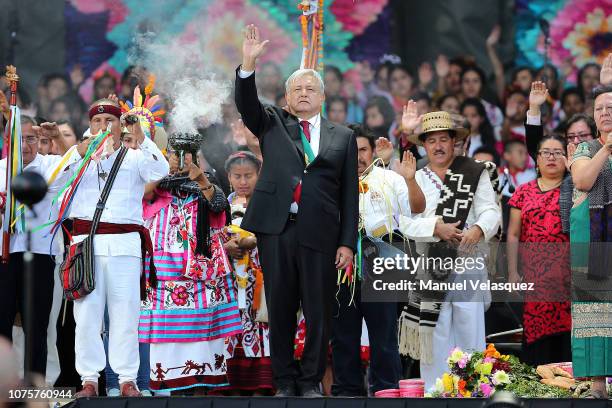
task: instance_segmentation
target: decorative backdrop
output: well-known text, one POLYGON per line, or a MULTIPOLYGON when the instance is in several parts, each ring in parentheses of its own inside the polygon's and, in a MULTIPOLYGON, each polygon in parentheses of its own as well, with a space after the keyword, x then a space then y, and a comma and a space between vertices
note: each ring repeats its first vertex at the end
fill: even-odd
POLYGON ((590 62, 601 63, 607 54, 612 52, 612 0, 516 0, 517 11, 515 15, 517 58, 517 65, 525 65, 538 67, 543 64, 544 38, 538 22, 540 18, 546 19, 550 25, 550 45, 549 56, 552 63, 558 67, 566 67, 575 74, 575 68, 590 62))
MULTIPOLYGON (((68 72, 78 63, 81 67, 88 82, 105 70, 119 75, 130 63, 128 56, 138 52, 133 41, 136 33, 154 32, 157 39, 169 39, 180 44, 200 45, 203 53, 207 53, 219 72, 232 73, 240 59, 241 31, 246 24, 253 23, 259 26, 264 38, 271 39, 272 43, 262 60, 278 62, 286 74, 298 67, 301 55, 301 33, 298 18, 300 14, 296 0, 225 0, 221 1, 205 0, 168 0, 160 1, 124 0, 71 0, 66 3, 65 15, 66 33, 66 67, 68 72)), ((324 25, 324 63, 336 65, 344 72, 352 67, 351 57, 361 60, 368 59, 374 62, 385 53, 389 53, 390 41, 390 12, 385 10, 388 0, 329 0, 325 2, 324 25), (379 20, 382 12, 386 18, 379 20)), ((83 90, 92 88, 84 85, 83 90)))

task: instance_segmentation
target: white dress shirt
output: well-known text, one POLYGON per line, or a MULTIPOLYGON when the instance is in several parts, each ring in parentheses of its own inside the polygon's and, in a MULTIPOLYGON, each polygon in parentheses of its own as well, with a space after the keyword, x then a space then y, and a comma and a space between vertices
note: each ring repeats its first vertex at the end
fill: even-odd
MULTIPOLYGON (((68 180, 70 171, 60 171, 52 184, 48 186, 48 191, 42 201, 34 205, 35 216, 30 210, 26 210, 25 223, 26 221, 26 228, 34 229, 40 226, 56 219, 59 207, 59 202, 52 206, 51 203, 59 190, 68 180)), ((40 230, 33 232, 31 238, 31 252, 38 254, 58 255, 59 247, 57 240, 53 242, 53 247, 51 247, 51 236, 50 232, 51 226, 48 226, 40 230)), ((43 176, 45 180, 49 180, 54 170, 61 161, 63 157, 58 155, 45 155, 37 154, 33 161, 24 167, 24 171, 32 171, 38 173, 43 176)), ((23 252, 27 251, 27 234, 24 232, 11 235, 10 249, 10 253, 23 252)), ((6 170, 7 162, 5 158, 0 161, 0 192, 6 192, 6 170)), ((66 165, 68 166, 78 160, 78 154, 72 154, 73 151, 69 151, 66 155, 72 155, 66 165)), ((2 235, 0 232, 0 246, 2 242, 2 235)))
POLYGON ((385 234, 399 229, 399 222, 401 216, 411 217, 411 212, 409 201, 409 190, 403 177, 393 171, 374 166, 366 177, 362 181, 367 187, 367 191, 359 194, 359 210, 367 235, 371 237, 379 237, 385 234))
MULTIPOLYGON (((422 168, 416 172, 416 182, 420 187, 426 199, 426 207, 423 213, 415 215, 411 218, 402 216, 400 220, 400 231, 409 238, 419 242, 436 242, 440 239, 434 235, 434 229, 439 217, 435 214, 440 198, 440 191, 422 168)), ((497 203, 495 194, 487 170, 483 169, 466 222, 464 229, 478 224, 484 235, 484 241, 487 241, 496 234, 501 221, 501 211, 497 203)), ((441 185, 443 181, 430 169, 431 177, 441 185)))
MULTIPOLYGON (((129 149, 120 168, 116 177, 101 217, 101 222, 120 224, 144 224, 142 200, 146 183, 158 181, 169 173, 169 165, 162 153, 150 139, 145 138, 138 150, 129 149)), ((83 176, 82 180, 74 198, 70 212, 69 218, 76 219, 92 220, 95 209, 105 184, 106 179, 118 154, 118 150, 105 159, 101 160, 99 164, 92 161, 83 176)), ((137 232, 122 234, 120 240, 116 234, 96 234, 94 241, 94 255, 113 256, 134 256, 141 257, 141 247, 140 238, 137 232)), ((81 235, 74 238, 74 242, 79 242, 87 236, 81 235)), ((77 165, 73 165, 71 169, 76 170, 77 165)))

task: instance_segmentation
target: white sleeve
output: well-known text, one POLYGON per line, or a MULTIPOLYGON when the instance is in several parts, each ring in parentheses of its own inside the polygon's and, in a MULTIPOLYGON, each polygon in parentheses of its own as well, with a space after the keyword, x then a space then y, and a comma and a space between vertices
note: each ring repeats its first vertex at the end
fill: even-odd
POLYGON ((438 216, 428 217, 422 217, 419 215, 412 217, 400 216, 399 228, 403 235, 418 242, 438 242, 439 238, 433 235, 434 233, 435 226, 438 220, 438 216))
POLYGON ((501 210, 496 200, 496 196, 487 171, 483 170, 476 191, 472 209, 476 219, 473 225, 478 225, 482 230, 484 234, 484 240, 487 241, 497 233, 502 217, 501 210))
POLYGON ((154 142, 148 138, 145 137, 144 141, 140 145, 140 156, 138 160, 138 169, 141 177, 146 183, 158 181, 169 174, 169 165, 163 154, 154 142))
POLYGON ((255 71, 246 71, 242 69, 240 69, 239 72, 239 77, 243 79, 250 77, 255 71))
POLYGON ((409 192, 408 187, 403 177, 393 172, 389 171, 393 176, 393 187, 396 194, 396 198, 398 202, 399 214, 405 216, 410 217, 412 213, 409 203, 409 192))
POLYGON ((51 155, 43 156, 44 158, 45 167, 42 174, 49 184, 49 191, 59 190, 59 188, 65 184, 76 168, 72 166, 82 160, 82 159, 77 150, 76 145, 68 150, 63 156, 55 155, 51 155), (62 168, 58 170, 58 167, 64 159, 67 159, 62 168), (54 180, 50 179, 57 170, 57 173, 54 180))
POLYGON ((526 119, 526 124, 529 125, 540 126, 541 124, 541 115, 531 115, 528 110, 527 112, 526 119))
MULTIPOLYGON (((435 208, 432 213, 431 207, 433 204, 429 205, 426 201, 426 208, 424 212, 419 214, 414 214, 410 217, 404 216, 400 216, 399 223, 399 228, 403 235, 418 242, 438 242, 439 238, 434 235, 434 229, 439 217, 435 215, 435 208), (424 215, 428 213, 428 217, 424 215)), ((419 186, 424 191, 423 185, 424 181, 420 178, 424 176, 423 175, 422 171, 417 171, 416 181, 419 186)))

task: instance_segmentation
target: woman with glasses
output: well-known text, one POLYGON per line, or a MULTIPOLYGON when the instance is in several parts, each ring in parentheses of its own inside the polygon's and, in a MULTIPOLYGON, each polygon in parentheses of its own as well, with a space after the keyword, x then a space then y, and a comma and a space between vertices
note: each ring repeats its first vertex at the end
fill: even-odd
POLYGON ((572 244, 572 279, 579 285, 573 289, 579 296, 572 299, 572 341, 573 369, 575 377, 593 377, 592 395, 599 398, 608 398, 605 379, 612 374, 612 306, 608 283, 612 269, 612 254, 608 243, 612 242, 612 85, 608 84, 598 88, 593 92, 594 102, 594 117, 598 133, 593 140, 579 144, 573 156, 571 170, 574 187, 586 193, 574 200, 570 220, 570 232, 572 244))
POLYGON ((548 136, 541 140, 538 149, 537 160, 538 178, 520 186, 509 201, 510 217, 508 228, 508 269, 510 282, 534 283, 534 292, 525 294, 525 301, 523 315, 523 358, 527 363, 535 365, 569 360, 571 356, 570 337, 571 322, 569 296, 563 289, 569 286, 570 272, 569 268, 568 235, 562 231, 559 206, 560 187, 566 172, 566 142, 558 136, 548 136))

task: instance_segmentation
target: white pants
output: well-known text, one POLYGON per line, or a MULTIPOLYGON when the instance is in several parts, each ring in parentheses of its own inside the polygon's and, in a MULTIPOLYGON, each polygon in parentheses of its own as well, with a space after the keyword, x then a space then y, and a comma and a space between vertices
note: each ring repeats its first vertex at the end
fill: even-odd
POLYGON ((442 304, 438 320, 433 335, 433 364, 420 363, 421 378, 425 381, 425 389, 428 390, 435 385, 436 378, 442 377, 443 373, 450 371, 447 362, 451 350, 457 347, 467 352, 484 351, 485 347, 485 323, 484 319, 485 303, 481 302, 446 302, 442 304))
MULTIPOLYGON (((56 264, 54 275, 54 283, 53 300, 47 332, 47 358, 46 375, 45 382, 52 387, 59 377, 61 372, 58 352, 56 344, 57 336, 57 328, 56 326, 63 298, 61 283, 58 272, 59 270, 59 264, 56 264)), ((24 369, 23 364, 24 358, 25 340, 23 328, 18 326, 13 326, 13 346, 21 363, 19 374, 22 379, 24 376, 24 369)))
POLYGON ((75 340, 75 359, 76 369, 83 381, 98 382, 99 373, 106 367, 106 358, 101 334, 103 326, 105 305, 108 307, 109 319, 109 362, 111 367, 118 376, 120 383, 131 381, 136 383, 139 365, 138 326, 140 310, 140 275, 142 266, 140 258, 131 256, 101 256, 95 255, 95 290, 83 298, 74 301, 74 316, 76 325, 75 340))

